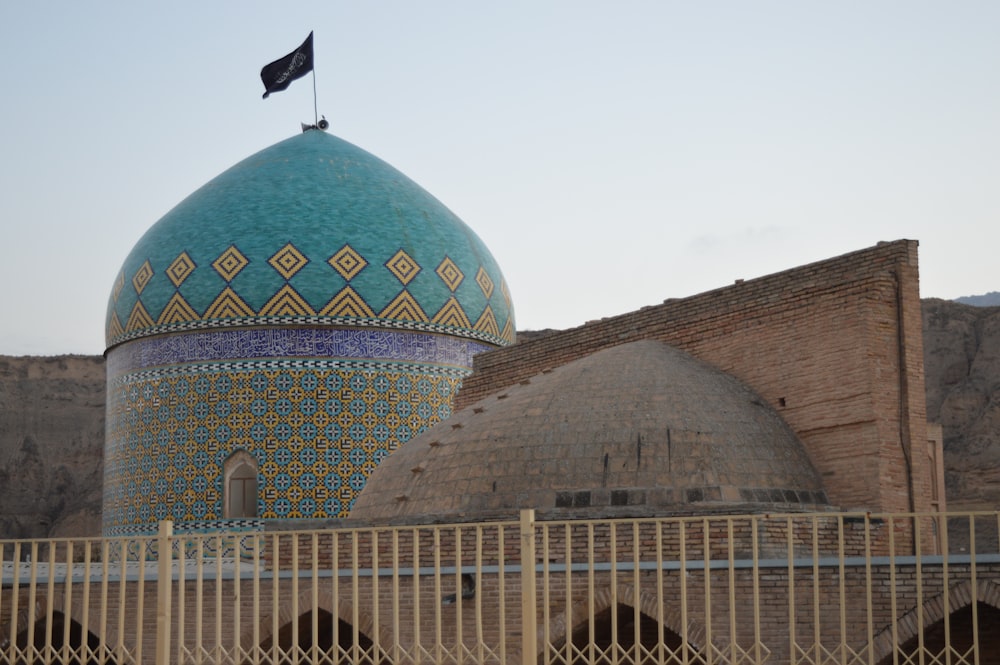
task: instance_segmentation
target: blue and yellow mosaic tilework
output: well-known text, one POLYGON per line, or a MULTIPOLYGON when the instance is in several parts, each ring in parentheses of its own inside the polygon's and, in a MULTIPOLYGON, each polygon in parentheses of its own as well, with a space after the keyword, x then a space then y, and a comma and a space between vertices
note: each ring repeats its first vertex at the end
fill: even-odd
POLYGON ((104 496, 104 533, 109 536, 155 531, 155 521, 168 518, 180 523, 210 523, 223 517, 222 463, 236 450, 243 449, 257 457, 260 519, 325 518, 345 517, 371 471, 393 449, 450 414, 452 396, 461 382, 460 371, 439 372, 402 370, 387 366, 379 370, 344 367, 281 367, 265 362, 256 365, 222 363, 206 369, 178 368, 170 371, 129 373, 112 380, 109 390, 104 496))
POLYGON ((267 325, 334 325, 364 327, 396 327, 461 336, 495 345, 512 343, 516 334, 509 291, 495 259, 474 232, 440 202, 396 169, 361 149, 324 132, 312 131, 287 139, 240 162, 188 197, 150 228, 127 257, 113 287, 106 320, 106 341, 109 348, 133 339, 182 331, 267 325))

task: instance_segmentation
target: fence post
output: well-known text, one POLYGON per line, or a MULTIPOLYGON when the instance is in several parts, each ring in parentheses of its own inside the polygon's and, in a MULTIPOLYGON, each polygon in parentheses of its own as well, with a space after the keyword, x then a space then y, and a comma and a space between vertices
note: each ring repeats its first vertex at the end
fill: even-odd
POLYGON ((522 609, 521 613, 522 631, 522 665, 536 665, 537 651, 536 573, 535 528, 535 515, 533 509, 524 509, 520 511, 521 563, 521 593, 522 609))
POLYGON ((169 519, 159 522, 157 546, 158 569, 157 582, 157 626, 155 656, 155 665, 170 665, 170 647, 172 596, 172 548, 173 524, 169 519))

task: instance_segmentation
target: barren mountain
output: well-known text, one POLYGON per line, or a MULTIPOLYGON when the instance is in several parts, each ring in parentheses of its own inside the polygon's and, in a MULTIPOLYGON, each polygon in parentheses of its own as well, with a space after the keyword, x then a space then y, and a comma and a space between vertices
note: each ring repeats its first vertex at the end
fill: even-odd
POLYGON ((95 535, 100 533, 105 381, 104 360, 100 356, 0 357, 0 538, 95 535))
POLYGON ((942 300, 930 299, 922 301, 925 368, 928 419, 943 425, 948 508, 953 509, 996 509, 1000 504, 1000 307, 978 307, 942 300))

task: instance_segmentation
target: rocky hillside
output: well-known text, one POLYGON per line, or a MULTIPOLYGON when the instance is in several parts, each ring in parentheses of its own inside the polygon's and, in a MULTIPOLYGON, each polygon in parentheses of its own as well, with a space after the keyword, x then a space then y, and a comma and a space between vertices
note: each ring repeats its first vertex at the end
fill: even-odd
POLYGON ((47 357, 0 357, 0 538, 93 535, 100 533, 105 377, 103 357, 73 356, 47 357))
MULTIPOLYGON (((102 357, 0 357, 0 538, 55 536, 96 535, 100 532, 105 369, 102 357)), ((924 300, 923 317, 928 418, 944 425, 946 477, 949 508, 957 510, 1000 508, 1000 307, 978 307, 942 300, 924 300)), ((518 333, 523 339, 546 332, 518 333)))
POLYGON ((942 423, 944 435, 947 499, 950 510, 1000 508, 1000 307, 976 307, 949 301, 929 299, 922 302, 923 317, 925 369, 928 420, 942 423))

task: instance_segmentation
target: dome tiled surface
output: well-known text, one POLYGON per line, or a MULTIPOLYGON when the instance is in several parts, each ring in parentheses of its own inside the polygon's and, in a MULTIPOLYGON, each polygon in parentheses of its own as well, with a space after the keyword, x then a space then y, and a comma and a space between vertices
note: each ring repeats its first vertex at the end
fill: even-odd
POLYGON ((431 195, 393 167, 348 142, 320 131, 308 131, 267 148, 228 169, 172 209, 142 237, 126 260, 113 288, 106 321, 107 345, 164 332, 268 324, 404 325, 414 329, 456 334, 494 344, 510 343, 515 333, 509 292, 495 260, 474 232, 431 195))
POLYGON ((236 164, 183 201, 152 227, 129 254, 113 288, 107 318, 108 391, 104 476, 104 535, 152 534, 158 520, 173 519, 178 531, 261 528, 266 520, 344 518, 375 467, 409 440, 450 414, 453 397, 478 353, 513 341, 515 332, 509 292, 494 259, 475 234, 436 199, 392 167, 347 142, 314 129, 283 141, 236 164), (232 502, 232 477, 240 479, 243 502, 232 502))
POLYGON ((533 508, 543 517, 580 517, 680 513, 756 505, 790 510, 813 509, 827 504, 821 481, 800 443, 781 417, 746 385, 679 350, 656 341, 641 341, 610 348, 540 375, 464 409, 409 443, 377 468, 349 516, 376 524, 513 518, 519 508, 533 508))

